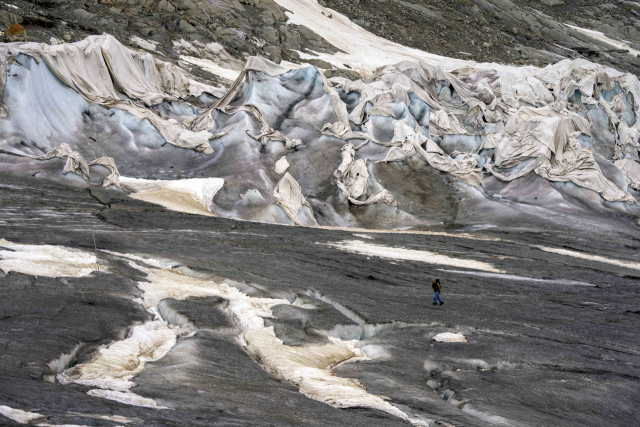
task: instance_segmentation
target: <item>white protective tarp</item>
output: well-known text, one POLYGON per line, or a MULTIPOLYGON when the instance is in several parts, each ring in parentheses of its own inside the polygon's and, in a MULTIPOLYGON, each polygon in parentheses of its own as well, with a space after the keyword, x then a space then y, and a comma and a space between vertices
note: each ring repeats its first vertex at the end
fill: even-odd
POLYGON ((42 161, 50 160, 56 158, 67 159, 66 163, 63 169, 64 174, 71 172, 77 174, 88 183, 93 185, 90 180, 90 166, 102 166, 108 169, 110 173, 103 180, 101 184, 103 188, 112 185, 120 187, 119 179, 120 175, 115 163, 113 159, 109 157, 103 157, 96 159, 89 163, 84 158, 78 151, 72 150, 68 144, 62 143, 55 147, 43 156, 37 156, 0 149, 0 153, 29 158, 42 161))
POLYGON ((634 189, 640 191, 640 164, 638 161, 631 159, 627 158, 625 159, 619 160, 614 163, 617 168, 622 171, 629 186, 634 189))
POLYGON ((90 36, 80 42, 55 45, 27 42, 0 44, 0 68, 7 68, 7 62, 21 53, 30 56, 38 61, 42 58, 53 73, 65 84, 78 92, 89 102, 109 108, 118 108, 126 111, 141 120, 148 119, 168 143, 184 148, 190 148, 209 154, 213 152, 208 141, 214 137, 206 129, 194 132, 175 122, 163 119, 146 107, 192 95, 198 96, 205 90, 213 94, 222 95, 218 89, 195 82, 176 66, 157 60, 148 53, 133 51, 123 46, 112 36, 111 35, 90 36), (124 99, 117 91, 122 90, 125 95, 133 100, 124 99))
POLYGON ((301 188, 297 181, 293 178, 289 172, 286 172, 274 189, 274 195, 276 202, 285 212, 290 219, 297 225, 302 225, 302 222, 299 216, 299 211, 303 206, 307 206, 311 211, 311 205, 306 200, 302 194, 301 188))
POLYGON ((510 118, 503 130, 494 134, 487 135, 480 148, 495 149, 494 163, 484 167, 500 180, 511 180, 524 176, 533 171, 549 181, 571 182, 597 192, 607 201, 622 201, 633 204, 635 200, 606 178, 602 173, 591 148, 582 148, 578 140, 580 133, 589 133, 589 122, 576 114, 566 111, 559 113, 548 107, 539 108, 521 107, 516 114, 510 118), (494 168, 511 168, 531 159, 535 159, 516 174, 508 175, 498 172, 494 168))
POLYGON ((395 125, 392 143, 398 144, 390 149, 386 157, 380 162, 402 161, 417 154, 424 158, 433 168, 450 174, 457 177, 461 181, 474 186, 479 186, 482 182, 482 172, 478 165, 476 157, 468 153, 459 153, 459 159, 455 159, 448 155, 434 142, 425 136, 418 130, 412 129, 405 121, 398 121, 395 125), (426 148, 421 147, 426 144, 426 148))

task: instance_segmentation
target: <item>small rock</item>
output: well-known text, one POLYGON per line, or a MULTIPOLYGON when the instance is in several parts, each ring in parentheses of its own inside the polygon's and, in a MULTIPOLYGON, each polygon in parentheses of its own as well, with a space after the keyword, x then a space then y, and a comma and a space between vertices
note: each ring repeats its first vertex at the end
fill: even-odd
POLYGON ((184 33, 192 33, 196 32, 196 29, 184 19, 181 19, 178 26, 179 26, 180 31, 184 33))
POLYGON ((319 59, 306 59, 305 62, 309 63, 309 64, 319 68, 327 70, 331 70, 333 67, 331 64, 323 60, 319 59))
POLYGON ((484 42, 483 45, 483 47, 488 48, 492 46, 493 45, 489 42, 484 42))
POLYGON ((15 23, 10 25, 4 33, 4 38, 6 42, 26 41, 26 32, 24 28, 19 23, 15 23))
POLYGON ((305 37, 310 40, 319 41, 321 41, 322 38, 316 33, 312 30, 307 27, 300 25, 298 27, 297 25, 298 32, 305 37))
POLYGON ((80 9, 76 9, 73 11, 73 15, 77 18, 81 20, 88 20, 93 19, 96 15, 87 11, 87 10, 82 9, 78 8, 80 9))
POLYGON ((159 8, 163 10, 165 10, 169 12, 173 12, 176 10, 172 3, 171 3, 167 0, 161 0, 159 4, 159 8))
POLYGON ((276 46, 265 46, 263 49, 266 56, 268 56, 270 60, 274 61, 272 62, 280 63, 282 59, 282 53, 280 48, 276 46))
POLYGON ((275 28, 271 27, 261 27, 256 31, 259 36, 268 42, 272 44, 276 44, 279 40, 279 36, 278 32, 275 28))

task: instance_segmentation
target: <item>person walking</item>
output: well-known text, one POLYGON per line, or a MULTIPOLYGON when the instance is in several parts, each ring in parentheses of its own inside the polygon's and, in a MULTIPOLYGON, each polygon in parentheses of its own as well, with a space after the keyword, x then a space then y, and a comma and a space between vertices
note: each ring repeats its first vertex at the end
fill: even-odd
POLYGON ((440 299, 439 293, 440 295, 441 287, 440 280, 438 279, 433 279, 432 283, 432 287, 434 291, 434 296, 433 305, 437 305, 438 300, 441 306, 444 302, 440 299))

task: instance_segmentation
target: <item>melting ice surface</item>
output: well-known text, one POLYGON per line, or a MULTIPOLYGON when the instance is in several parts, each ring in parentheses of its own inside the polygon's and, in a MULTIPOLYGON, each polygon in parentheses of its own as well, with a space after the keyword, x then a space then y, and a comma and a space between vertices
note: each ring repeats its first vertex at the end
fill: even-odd
MULTIPOLYGON (((144 291, 140 303, 155 316, 154 320, 132 328, 127 338, 99 348, 91 360, 74 366, 57 375, 61 384, 75 383, 95 387, 88 394, 133 405, 159 408, 154 400, 132 393, 129 389, 135 385, 133 378, 142 371, 146 362, 158 360, 166 355, 176 343, 178 337, 196 333, 189 324, 182 327, 169 324, 158 314, 157 306, 165 298, 185 299, 194 296, 219 296, 229 301, 226 311, 240 330, 239 344, 272 375, 295 385, 308 397, 339 408, 362 407, 380 410, 420 426, 427 424, 410 416, 380 396, 370 394, 357 380, 335 376, 330 368, 348 361, 365 360, 369 357, 353 342, 330 337, 331 342, 322 346, 294 347, 285 345, 276 335, 272 326, 266 328, 263 318, 272 316, 272 306, 291 303, 287 300, 250 297, 232 286, 185 275, 185 271, 167 267, 147 269, 136 263, 142 260, 148 265, 162 266, 167 262, 144 259, 134 255, 110 253, 129 260, 130 265, 146 274, 148 282, 139 282, 138 286, 144 291)), ((1 245, 14 250, 4 252, 17 255, 12 260, 2 259, 0 265, 6 272, 16 269, 19 256, 29 261, 21 265, 21 270, 31 274, 35 271, 42 271, 53 277, 86 275, 92 271, 91 264, 95 265, 95 257, 55 246, 17 245, 2 239, 1 245), (42 252, 46 254, 64 254, 60 258, 28 256, 42 252)), ((13 419, 30 420, 31 413, 0 406, 0 413, 13 419)))

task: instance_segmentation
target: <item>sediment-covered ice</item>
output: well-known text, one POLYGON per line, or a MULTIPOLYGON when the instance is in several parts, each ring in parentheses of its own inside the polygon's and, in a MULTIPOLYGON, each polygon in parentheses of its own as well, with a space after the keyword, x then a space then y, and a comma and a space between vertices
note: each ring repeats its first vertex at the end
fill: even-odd
MULTIPOLYGON (((125 339, 98 348, 91 359, 58 373, 57 378, 61 384, 75 383, 96 388, 90 390, 88 394, 133 405, 155 408, 160 408, 154 400, 132 393, 129 389, 134 386, 133 378, 143 370, 145 363, 158 360, 168 353, 175 344, 178 337, 194 333, 192 324, 172 325, 158 315, 159 302, 167 298, 184 299, 195 296, 219 296, 229 301, 226 311, 241 332, 239 344, 272 375, 296 385, 306 396, 337 407, 364 407, 380 410, 409 421, 415 425, 422 425, 388 402, 385 398, 368 393, 356 380, 334 376, 331 368, 343 362, 367 359, 366 353, 355 347, 354 342, 331 338, 331 343, 322 346, 296 347, 287 346, 276 336, 273 327, 265 327, 264 318, 273 316, 271 310, 275 305, 291 304, 288 300, 250 297, 234 287, 228 285, 185 275, 179 270, 170 267, 150 268, 137 265, 136 261, 159 265, 141 257, 110 253, 129 260, 134 267, 147 274, 146 280, 137 284, 144 292, 140 301, 145 308, 156 316, 155 320, 132 327, 125 339)), ((21 271, 28 273, 41 270, 53 276, 76 276, 83 266, 74 264, 75 259, 85 260, 82 255, 62 248, 32 245, 18 245, 2 240, 2 246, 13 249, 2 253, 46 252, 48 256, 31 257, 21 271), (76 254, 71 263, 64 261, 72 254, 76 254), (52 258, 51 253, 63 255, 59 258, 52 258)), ((0 406, 1 413, 13 419, 30 421, 42 416, 0 406)), ((75 351, 52 362, 54 372, 59 372, 75 355, 75 351)), ((6 271, 13 270, 15 259, 4 264, 6 271)), ((371 347, 372 354, 383 354, 371 347)), ((95 262, 95 257, 91 256, 85 259, 95 262)))

